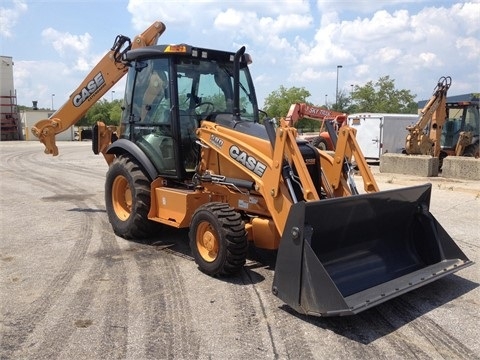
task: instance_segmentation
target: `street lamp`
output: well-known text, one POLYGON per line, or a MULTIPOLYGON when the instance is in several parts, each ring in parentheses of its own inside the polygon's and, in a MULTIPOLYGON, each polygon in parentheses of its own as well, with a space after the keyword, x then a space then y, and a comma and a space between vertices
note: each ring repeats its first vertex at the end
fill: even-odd
POLYGON ((52 106, 51 104, 52 108, 52 112, 54 109, 54 103, 53 99, 55 95, 56 94, 52 94, 51 97, 52 106))
POLYGON ((354 85, 353 84, 349 85, 351 86, 351 90, 350 97, 352 97, 354 85))
POLYGON ((111 92, 111 102, 113 102, 113 97, 115 92, 113 89, 111 92))
POLYGON ((338 108, 338 83, 339 73, 339 69, 343 67, 342 65, 337 65, 337 69, 336 84, 336 97, 335 104, 338 108))
POLYGON ((325 107, 328 108, 327 101, 328 94, 325 94, 325 107))

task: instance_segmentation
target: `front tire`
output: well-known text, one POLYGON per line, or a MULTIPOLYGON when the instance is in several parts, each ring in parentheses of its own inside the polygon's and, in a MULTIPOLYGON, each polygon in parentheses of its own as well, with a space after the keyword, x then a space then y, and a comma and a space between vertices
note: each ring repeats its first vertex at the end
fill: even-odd
POLYGON ((150 182, 144 170, 131 156, 123 155, 115 158, 109 168, 106 176, 105 191, 105 198, 107 214, 115 234, 126 239, 140 239, 149 237, 152 233, 155 224, 147 218, 150 207, 150 182))
POLYGON ((201 271, 209 275, 231 275, 239 272, 242 268, 246 261, 248 246, 247 233, 245 229, 245 225, 239 213, 225 203, 208 203, 198 208, 193 215, 189 233, 190 245, 193 256, 201 271))

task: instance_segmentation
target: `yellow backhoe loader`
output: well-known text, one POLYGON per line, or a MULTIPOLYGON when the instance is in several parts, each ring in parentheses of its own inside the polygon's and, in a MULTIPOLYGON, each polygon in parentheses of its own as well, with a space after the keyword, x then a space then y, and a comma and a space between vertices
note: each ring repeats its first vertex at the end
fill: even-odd
MULTIPOLYGON (((278 250, 272 292, 298 312, 326 316, 354 314, 461 269, 472 264, 429 211, 431 188, 430 184, 397 190, 380 191, 355 139, 355 130, 343 125, 337 133, 332 131, 336 148, 333 156, 297 139, 297 131, 283 120, 267 119, 260 125, 257 101, 249 66, 251 59, 243 47, 234 53, 185 45, 155 45, 149 40, 144 45, 122 51, 120 56, 107 57, 101 61, 109 64, 107 72, 120 74, 128 68, 122 120, 118 127, 108 127, 99 122, 93 131, 93 152, 102 153, 109 165, 105 186, 106 209, 114 233, 128 239, 160 235, 156 223, 178 228, 188 228, 191 250, 200 270, 212 276, 236 274, 245 264, 249 243, 259 248, 278 250), (352 156, 363 178, 364 193, 359 195, 351 171, 352 156)), ((51 118, 38 123, 34 132, 47 147, 47 153, 57 154, 53 133, 72 125, 74 121, 61 117, 75 114, 56 112, 51 118)), ((103 92, 90 92, 88 85, 82 84, 77 92, 82 97, 72 97, 66 106, 75 108, 75 104, 96 101, 103 92)), ((157 36, 165 25, 156 23, 153 27, 157 36)), ((95 70, 86 81, 98 78, 95 70)))
POLYGON ((408 133, 406 137, 405 148, 405 153, 409 155, 429 155, 439 158, 439 167, 442 167, 443 159, 448 156, 456 156, 479 157, 479 145, 480 125, 479 104, 478 99, 475 101, 447 101, 447 94, 452 82, 451 76, 444 76, 439 79, 431 97, 420 113, 417 123, 406 128, 408 133))

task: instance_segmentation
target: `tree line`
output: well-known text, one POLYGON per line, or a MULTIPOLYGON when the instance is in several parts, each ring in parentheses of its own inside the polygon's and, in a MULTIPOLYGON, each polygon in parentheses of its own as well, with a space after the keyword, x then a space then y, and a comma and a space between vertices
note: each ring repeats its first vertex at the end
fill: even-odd
MULTIPOLYGON (((356 113, 397 113, 414 114, 418 113, 418 108, 417 104, 414 100, 416 95, 405 89, 398 90, 395 86, 395 81, 388 76, 380 77, 376 82, 370 81, 363 86, 357 85, 353 86, 349 95, 345 90, 338 91, 337 103, 325 104, 320 105, 312 103, 307 100, 311 95, 309 91, 303 87, 300 88, 296 87, 286 88, 282 86, 268 95, 265 100, 264 109, 267 113, 269 117, 281 118, 286 116, 291 104, 296 103, 305 103, 309 105, 349 114, 356 113)), ((296 123, 296 127, 304 129, 308 131, 317 131, 321 124, 317 120, 309 119, 302 119, 296 123)))

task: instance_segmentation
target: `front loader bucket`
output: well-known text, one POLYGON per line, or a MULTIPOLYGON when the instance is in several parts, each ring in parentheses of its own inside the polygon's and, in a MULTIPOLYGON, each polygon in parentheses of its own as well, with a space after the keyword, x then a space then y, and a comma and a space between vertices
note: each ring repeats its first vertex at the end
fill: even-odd
POLYGON ((355 314, 438 279, 472 264, 429 211, 431 184, 400 189, 310 202, 300 202, 292 206, 279 247, 273 284, 273 293, 298 312, 323 316, 349 315, 355 314))

